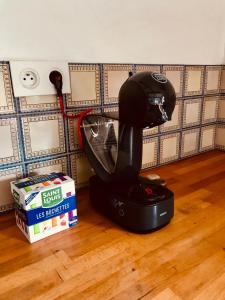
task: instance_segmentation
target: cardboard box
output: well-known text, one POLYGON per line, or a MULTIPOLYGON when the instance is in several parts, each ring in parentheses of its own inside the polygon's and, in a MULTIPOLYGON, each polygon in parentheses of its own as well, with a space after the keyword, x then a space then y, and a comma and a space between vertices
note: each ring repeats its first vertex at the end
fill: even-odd
POLYGON ((18 180, 11 182, 11 188, 12 194, 16 203, 15 216, 16 214, 16 222, 18 226, 31 243, 39 240, 73 226, 77 225, 77 217, 76 200, 74 180, 62 173, 52 173, 47 175, 41 175, 18 180))

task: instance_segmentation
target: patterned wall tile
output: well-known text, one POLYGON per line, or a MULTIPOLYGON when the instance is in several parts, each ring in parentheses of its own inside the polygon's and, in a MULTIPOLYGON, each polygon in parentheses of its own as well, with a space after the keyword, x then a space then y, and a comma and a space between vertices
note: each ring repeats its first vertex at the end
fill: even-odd
POLYGON ((225 96, 221 96, 219 100, 218 101, 219 105, 218 106, 218 121, 225 121, 225 96))
POLYGON ((201 120, 201 104, 202 100, 200 97, 199 99, 195 99, 185 100, 184 102, 183 121, 183 127, 188 127, 192 126, 199 125, 201 120))
POLYGON ((148 168, 153 166, 157 165, 158 147, 158 138, 151 138, 147 139, 144 139, 143 142, 142 161, 142 169, 148 168))
POLYGON ((205 81, 205 86, 204 88, 205 94, 210 94, 219 93, 220 89, 220 82, 221 70, 221 66, 206 66, 205 81))
POLYGON ((115 106, 105 107, 104 106, 103 110, 105 113, 110 112, 118 112, 118 108, 119 110, 118 105, 115 106))
POLYGON ((10 75, 9 68, 8 64, 4 64, 0 63, 0 114, 11 113, 13 113, 15 110, 13 100, 12 89, 10 75))
POLYGON ((56 95, 47 95, 43 96, 33 96, 21 97, 19 98, 21 111, 25 112, 28 111, 42 110, 57 109, 59 108, 59 104, 56 95))
POLYGON ((89 163, 87 158, 84 153, 79 153, 71 155, 71 168, 72 176, 75 181, 76 187, 79 188, 80 188, 88 184, 90 176, 94 175, 94 174, 89 163))
POLYGON ((225 64, 223 67, 222 65, 221 76, 221 80, 220 91, 223 93, 225 93, 225 64))
POLYGON ((143 131, 143 135, 144 137, 154 135, 158 133, 159 131, 159 126, 156 126, 156 127, 144 129, 143 131))
POLYGON ((60 158, 52 159, 45 161, 41 161, 33 163, 28 164, 27 167, 28 172, 29 176, 44 174, 48 174, 52 172, 62 172, 66 174, 68 173, 67 166, 67 159, 66 157, 62 157, 60 158))
POLYGON ((221 150, 225 150, 225 124, 220 124, 217 126, 216 133, 216 139, 215 144, 216 142, 216 148, 217 148, 221 150))
POLYGON ((125 81, 126 81, 129 76, 129 71, 133 71, 133 65, 118 65, 104 64, 103 67, 104 90, 104 104, 117 103, 118 101, 118 97, 120 88, 125 81))
POLYGON ((5 195, 0 197, 0 213, 4 211, 6 211, 12 209, 14 205, 13 200, 10 189, 10 183, 11 181, 22 177, 22 171, 21 167, 12 167, 14 168, 9 168, 0 170, 0 189, 1 195, 5 195))
POLYGON ((8 118, 6 119, 0 119, 0 135, 1 139, 0 156, 0 164, 10 163, 14 163, 19 161, 20 160, 20 156, 18 139, 18 135, 17 120, 14 118, 8 118))
POLYGON ((186 66, 185 73, 185 96, 191 96, 198 95, 202 95, 203 89, 204 68, 203 66, 202 66, 186 66))
POLYGON ((71 64, 69 67, 70 71, 71 89, 71 96, 69 93, 67 96, 67 107, 88 106, 101 105, 100 88, 100 66, 96 64, 80 65, 82 64, 71 64))
POLYGON ((178 97, 182 97, 183 89, 183 82, 184 70, 184 66, 163 66, 163 72, 168 79, 172 84, 175 90, 177 98, 178 97))
POLYGON ((184 157, 194 155, 198 153, 199 138, 200 130, 199 128, 195 128, 197 129, 186 130, 182 132, 181 151, 181 157, 184 157))
POLYGON ((181 128, 181 117, 182 107, 183 101, 177 101, 176 104, 172 117, 171 121, 169 121, 160 126, 160 131, 163 132, 169 131, 176 130, 180 128, 181 128))
MULTIPOLYGON (((74 119, 68 119, 68 123, 69 137, 69 145, 70 151, 77 150, 80 148, 78 136, 78 130, 77 125, 78 119, 76 118, 74 119)), ((90 113, 100 113, 100 110, 94 110, 90 113)), ((79 113, 81 111, 76 111, 76 113, 79 113)))
POLYGON ((79 142, 77 130, 77 124, 78 120, 76 119, 68 119, 69 138, 69 147, 70 151, 77 150, 78 150, 80 146, 79 147, 79 142))
POLYGON ((136 65, 136 71, 137 73, 142 72, 153 72, 160 73, 160 65, 136 65))
POLYGON ((218 103, 219 97, 215 96, 211 97, 205 97, 203 101, 203 107, 202 118, 202 122, 203 124, 211 122, 216 122, 217 118, 218 107, 218 103))
POLYGON ((211 125, 209 126, 205 126, 201 128, 200 148, 200 151, 206 151, 214 149, 215 145, 215 141, 216 125, 211 125))
POLYGON ((180 137, 180 133, 173 133, 175 134, 171 134, 165 135, 160 137, 160 164, 161 164, 176 160, 179 158, 179 153, 180 137))
POLYGON ((30 158, 48 155, 53 154, 61 153, 65 151, 64 125, 62 116, 59 114, 51 114, 47 115, 38 115, 34 116, 22 117, 22 121, 23 129, 25 144, 26 157, 30 158))

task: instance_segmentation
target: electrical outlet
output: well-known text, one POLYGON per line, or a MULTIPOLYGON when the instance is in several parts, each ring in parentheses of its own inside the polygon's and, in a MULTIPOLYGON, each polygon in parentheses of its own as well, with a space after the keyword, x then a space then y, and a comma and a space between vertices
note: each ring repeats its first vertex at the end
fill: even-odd
POLYGON ((49 75, 51 71, 55 70, 59 71, 62 75, 63 81, 63 86, 62 93, 70 93, 70 80, 68 64, 69 63, 57 61, 10 61, 10 65, 12 81, 14 93, 15 97, 29 96, 46 95, 56 94, 55 88, 52 84, 49 79, 49 75))
POLYGON ((27 89, 31 89, 36 88, 39 84, 40 81, 38 73, 34 70, 30 69, 24 69, 26 70, 22 70, 20 74, 20 82, 23 87, 27 89))

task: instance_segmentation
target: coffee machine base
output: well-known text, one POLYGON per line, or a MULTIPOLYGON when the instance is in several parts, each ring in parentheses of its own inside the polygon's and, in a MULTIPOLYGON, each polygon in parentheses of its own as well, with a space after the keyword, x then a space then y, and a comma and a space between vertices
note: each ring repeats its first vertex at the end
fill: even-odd
POLYGON ((137 181, 126 185, 126 183, 121 184, 119 183, 107 183, 103 181, 97 176, 90 177, 90 199, 96 209, 121 226, 126 228, 131 231, 141 233, 153 231, 161 228, 169 223, 174 213, 174 194, 167 188, 157 184, 150 180, 142 177, 139 177, 137 181))

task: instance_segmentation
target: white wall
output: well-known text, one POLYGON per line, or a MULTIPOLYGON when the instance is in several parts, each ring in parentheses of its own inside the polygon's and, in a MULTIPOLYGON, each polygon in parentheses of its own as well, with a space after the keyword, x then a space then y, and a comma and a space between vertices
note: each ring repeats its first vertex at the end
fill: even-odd
POLYGON ((225 0, 115 0, 4 0, 0 0, 0 60, 21 59, 67 60, 73 62, 161 63, 204 64, 219 64, 224 62, 225 0))

